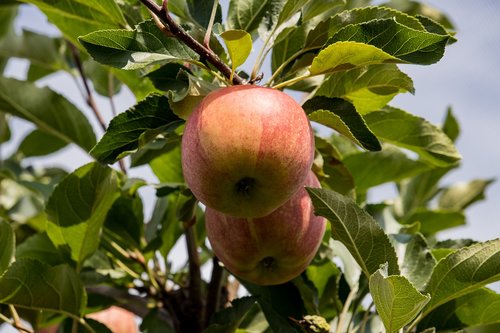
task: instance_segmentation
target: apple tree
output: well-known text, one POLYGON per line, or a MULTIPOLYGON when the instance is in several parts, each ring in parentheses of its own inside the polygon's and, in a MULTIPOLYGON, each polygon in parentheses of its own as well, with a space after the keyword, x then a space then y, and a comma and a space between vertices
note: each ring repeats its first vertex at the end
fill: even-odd
POLYGON ((122 307, 135 315, 141 332, 435 332, 473 329, 473 332, 500 331, 500 295, 487 286, 500 279, 500 240, 442 239, 439 232, 465 224, 465 209, 483 197, 492 179, 475 179, 462 184, 445 184, 441 179, 459 166, 461 157, 454 144, 461 127, 450 109, 439 126, 390 103, 397 94, 414 92, 413 80, 403 71, 406 65, 431 65, 443 59, 445 49, 457 41, 453 26, 445 14, 418 1, 394 0, 374 4, 366 0, 185 0, 1 0, 0 5, 0 69, 3 73, 10 58, 22 58, 29 64, 24 81, 0 75, 0 320, 21 332, 47 331, 70 332, 126 332, 101 311, 122 307), (14 24, 21 6, 36 6, 61 33, 56 37, 28 30, 18 31, 14 24), (72 171, 51 165, 33 168, 33 161, 71 146, 81 149, 92 161, 72 171), (80 85, 85 110, 42 83, 55 72, 65 73, 80 85), (11 143, 17 117, 35 128, 19 142, 13 154, 6 155, 2 148, 11 143), (372 202, 369 193, 380 184, 394 184, 397 197, 372 202), (134 95, 137 103, 126 110, 115 110, 113 102, 125 90, 134 95), (109 109, 98 106, 97 97, 110 99, 109 109), (153 178, 140 174, 145 169, 152 171, 153 178), (113 115, 109 124, 102 115, 113 115))

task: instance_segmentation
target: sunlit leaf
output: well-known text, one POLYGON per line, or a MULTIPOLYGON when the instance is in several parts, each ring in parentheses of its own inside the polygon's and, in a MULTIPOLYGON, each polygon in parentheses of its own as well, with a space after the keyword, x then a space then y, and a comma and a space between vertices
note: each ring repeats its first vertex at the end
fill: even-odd
POLYGON ((500 265, 497 264, 500 260, 500 239, 489 241, 472 245, 458 250, 454 252, 438 262, 425 289, 432 297, 425 309, 425 315, 433 309, 440 305, 476 290, 489 283, 500 280, 500 265))
POLYGON ((415 318, 420 311, 430 299, 429 295, 424 295, 419 292, 415 288, 405 277, 396 275, 388 276, 386 266, 380 269, 370 276, 370 291, 378 313, 381 317, 388 332, 396 332, 415 318))
POLYGON ((433 125, 424 119, 410 114, 402 110, 387 107, 382 110, 369 113, 363 117, 368 126, 373 132, 379 138, 395 145, 412 150, 418 154, 425 160, 437 166, 443 167, 451 165, 457 162, 461 157, 450 138, 443 133, 441 129, 433 125))
POLYGON ((102 227, 109 209, 118 195, 117 178, 116 174, 111 168, 95 163, 89 163, 65 177, 58 185, 49 199, 46 209, 48 219, 47 232, 54 245, 80 266, 86 258, 94 253, 98 246, 102 227))
POLYGON ((489 185, 493 183, 494 179, 479 179, 468 182, 464 182, 455 184, 443 190, 439 198, 439 207, 444 209, 457 210, 461 210, 478 201, 484 199, 485 195, 485 191, 489 185))
POLYGON ((187 46, 178 39, 174 37, 166 37, 160 29, 151 20, 138 24, 134 30, 100 30, 81 36, 79 40, 85 48, 96 61, 102 64, 128 70, 138 69, 155 64, 162 64, 170 62, 185 61, 189 62, 197 60, 199 56, 187 46))
POLYGON ((249 55, 252 49, 252 40, 251 35, 247 32, 243 30, 227 30, 221 34, 230 55, 233 73, 237 67, 241 66, 245 61, 249 55))
POLYGON ((431 235, 443 230, 463 225, 466 223, 464 213, 460 211, 454 210, 441 209, 437 210, 430 210, 423 208, 417 209, 412 213, 405 219, 405 223, 409 223, 420 222, 421 228, 421 232, 427 235, 431 235))

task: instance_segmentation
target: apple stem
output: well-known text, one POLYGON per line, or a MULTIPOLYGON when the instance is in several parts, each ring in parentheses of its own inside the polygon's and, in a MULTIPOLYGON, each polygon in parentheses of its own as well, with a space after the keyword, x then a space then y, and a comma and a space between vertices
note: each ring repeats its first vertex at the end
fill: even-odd
MULTIPOLYGON (((164 0, 161 7, 152 0, 140 0, 143 5, 144 5, 166 25, 171 33, 179 39, 190 48, 197 53, 204 59, 205 59, 221 72, 227 79, 231 78, 232 69, 226 64, 211 50, 196 40, 190 35, 178 24, 174 20, 170 15, 167 8, 167 1, 164 0)), ((245 84, 245 80, 235 73, 232 78, 232 83, 236 85, 245 84)))

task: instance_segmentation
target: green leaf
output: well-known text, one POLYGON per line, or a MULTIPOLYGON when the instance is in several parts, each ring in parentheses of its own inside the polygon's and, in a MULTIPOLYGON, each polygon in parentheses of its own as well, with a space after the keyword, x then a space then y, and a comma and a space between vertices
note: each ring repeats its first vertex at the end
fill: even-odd
POLYGON ((178 145, 166 153, 152 160, 150 164, 152 170, 162 184, 163 183, 183 184, 185 183, 182 171, 181 156, 181 152, 180 145, 178 145))
POLYGON ((229 9, 226 24, 227 29, 232 30, 244 30, 251 34, 252 34, 256 31, 266 12, 271 1, 272 0, 230 0, 229 5, 229 9))
POLYGON ((224 309, 214 314, 210 321, 210 325, 202 332, 206 333, 220 333, 235 332, 238 327, 246 314, 255 303, 258 297, 248 296, 237 299, 234 299, 231 303, 231 307, 227 307, 224 309))
POLYGON ((368 44, 352 41, 339 41, 328 46, 320 51, 316 57, 314 58, 309 70, 312 75, 344 71, 360 67, 377 64, 401 62, 395 57, 374 46, 368 44))
POLYGON ((386 145, 383 150, 379 152, 365 152, 348 155, 342 161, 354 178, 357 189, 362 191, 384 183, 400 180, 417 175, 429 169, 428 165, 419 161, 412 160, 400 150, 386 145))
POLYGON ((460 133, 460 126, 455 116, 452 111, 451 107, 450 106, 447 110, 446 117, 444 121, 444 123, 442 127, 444 133, 454 142, 455 142, 458 137, 460 133))
POLYGON ((430 235, 435 234, 440 231, 459 226, 466 224, 464 212, 453 210, 440 209, 438 210, 430 210, 423 208, 416 210, 407 217, 404 222, 409 224, 419 221, 422 229, 420 229, 423 234, 430 235))
POLYGON ((440 208, 452 210, 462 210, 474 203, 485 198, 485 191, 489 185, 493 183, 495 179, 477 179, 469 182, 455 184, 443 190, 440 195, 438 204, 440 208))
POLYGON ((0 280, 0 303, 12 304, 12 305, 31 309, 55 311, 76 316, 81 316, 86 303, 86 293, 84 287, 75 271, 70 267, 66 265, 61 265, 53 267, 33 259, 26 259, 16 260, 10 267, 0 280))
POLYGON ((318 97, 306 101, 303 106, 310 119, 324 125, 336 130, 343 135, 350 139, 357 144, 369 150, 380 150, 381 146, 374 134, 370 131, 363 119, 357 112, 352 104, 344 100, 337 98, 318 97))
POLYGON ((21 153, 25 157, 41 156, 48 155, 57 151, 65 147, 68 143, 57 137, 41 130, 35 129, 26 136, 21 143, 18 149, 18 153, 21 153))
POLYGON ((252 40, 251 35, 247 32, 243 30, 227 30, 220 35, 224 41, 231 59, 232 71, 234 73, 237 67, 242 66, 249 55, 252 49, 252 40))
POLYGON ((61 253, 54 245, 46 233, 38 233, 31 236, 18 245, 16 249, 16 259, 27 258, 35 259, 46 264, 53 266, 65 263, 65 259, 61 253))
POLYGON ((9 121, 7 115, 4 113, 0 112, 0 144, 9 141, 11 137, 11 133, 9 125, 9 121))
POLYGON ((334 16, 330 19, 329 30, 329 36, 332 36, 343 28, 349 25, 357 25, 361 23, 365 23, 376 20, 387 19, 392 19, 409 28, 419 31, 425 30, 424 27, 417 18, 396 10, 387 7, 379 6, 372 6, 368 7, 356 8, 344 11, 334 16))
POLYGON ((468 326, 476 326, 500 322, 500 295, 491 290, 486 288, 482 288, 466 296, 463 296, 455 300, 456 308, 455 313, 462 323, 468 326))
MULTIPOLYGON (((278 26, 278 20, 283 9, 287 1, 288 0, 268 0, 268 5, 266 9, 265 14, 259 25, 258 30, 259 37, 264 41, 268 40, 272 43, 272 35, 274 31, 275 33, 278 26)), ((274 37, 276 39, 276 33, 274 37)))
POLYGON ((379 269, 382 264, 388 262, 389 274, 399 274, 399 269, 396 254, 393 247, 384 231, 372 217, 365 211, 358 206, 354 201, 331 190, 307 188, 315 209, 315 214, 322 216, 328 219, 332 226, 332 238, 343 243, 356 260, 365 274, 369 276, 379 269))
MULTIPOLYGON (((203 28, 206 29, 209 23, 212 10, 215 0, 187 0, 187 7, 189 11, 191 18, 203 28)), ((220 3, 218 5, 214 22, 219 23, 222 21, 222 17, 220 3)))
POLYGON ((153 308, 142 320, 140 327, 140 332, 147 333, 175 333, 174 328, 162 318, 159 314, 158 308, 153 308))
POLYGON ((98 62, 102 64, 128 70, 138 69, 157 64, 164 64, 170 62, 193 62, 199 59, 199 56, 187 46, 175 37, 166 37, 155 24, 152 20, 140 23, 134 30, 123 30, 119 29, 107 30, 101 30, 90 33, 80 37, 79 40, 91 56, 98 62))
POLYGON ((46 211, 48 219, 47 232, 54 245, 65 254, 69 255, 71 259, 79 265, 94 253, 99 244, 101 230, 107 214, 118 194, 117 179, 116 173, 111 168, 95 163, 89 163, 65 177, 54 190, 47 204, 46 211))
POLYGON ((57 1, 53 0, 20 0, 24 2, 30 3, 36 6, 46 15, 50 22, 58 27, 66 38, 75 44, 78 44, 77 38, 81 36, 100 29, 109 29, 122 27, 126 27, 127 25, 120 9, 114 0, 61 0, 57 1))
POLYGON ((487 242, 479 243, 457 250, 438 262, 424 291, 431 295, 431 300, 425 308, 424 315, 428 313, 440 305, 476 290, 489 283, 500 280, 500 252, 500 239, 488 241, 487 242))
POLYGON ((383 5, 389 7, 390 7, 406 13, 413 16, 419 17, 423 15, 432 19, 449 29, 453 29, 453 25, 446 15, 440 10, 434 7, 427 4, 414 1, 408 2, 402 2, 398 0, 390 0, 383 5))
POLYGON ((360 114, 365 114, 371 111, 379 110, 387 104, 396 95, 403 92, 409 92, 414 93, 413 81, 404 73, 400 71, 396 65, 392 64, 380 64, 357 68, 343 72, 332 73, 321 85, 315 95, 330 97, 339 97, 351 101, 360 114))
POLYGON ((48 88, 40 88, 31 83, 3 77, 0 77, 0 111, 5 112, 32 122, 41 130, 59 138, 68 143, 74 143, 82 147, 85 151, 89 151, 96 142, 95 135, 91 126, 85 115, 66 99, 48 88))
POLYGON ((392 333, 396 332, 415 318, 429 300, 430 296, 421 294, 405 277, 396 275, 388 276, 387 271, 386 265, 375 272, 370 278, 369 284, 371 294, 377 310, 388 332, 392 333))
POLYGON ((69 66, 65 58, 65 54, 67 47, 63 39, 59 37, 52 37, 27 30, 23 30, 21 35, 11 32, 7 37, 0 41, 0 56, 22 58, 30 61, 30 66, 28 76, 31 79, 37 79, 59 70, 69 70, 69 66))
POLYGON ((440 60, 444 53, 444 49, 449 39, 449 35, 441 35, 413 29, 401 24, 392 18, 368 21, 364 23, 346 26, 337 32, 328 40, 327 45, 333 44, 342 41, 347 41, 365 43, 371 45, 402 62, 418 64, 432 64, 440 60))
POLYGON ((91 59, 87 59, 83 64, 83 70, 86 76, 92 81, 95 91, 99 94, 103 96, 108 97, 116 95, 120 90, 122 86, 122 82, 118 80, 109 67, 103 66, 96 62, 91 59))
POLYGON ((14 258, 15 248, 15 236, 10 224, 5 221, 0 217, 0 278, 8 268, 14 258))
POLYGON ((166 132, 172 131, 179 126, 182 120, 175 115, 170 108, 168 100, 165 96, 155 95, 151 95, 128 110, 112 119, 106 132, 91 152, 92 156, 102 163, 113 163, 128 154, 135 151, 149 141, 155 138, 156 134, 148 140, 141 141, 141 137, 151 131, 156 131, 160 130, 166 132))
POLYGON ((306 314, 303 302, 299 290, 290 282, 284 284, 272 286, 260 286, 241 280, 240 281, 244 287, 254 296, 258 297, 257 300, 264 314, 269 325, 273 332, 289 332, 302 333, 302 330, 288 318, 301 319, 306 314))
POLYGON ((128 195, 123 193, 112 205, 106 217, 104 228, 106 234, 108 235, 119 244, 127 248, 135 248, 139 250, 144 226, 143 206, 141 197, 137 195, 128 195))
POLYGON ((396 251, 403 254, 400 259, 401 274, 406 277, 417 290, 422 290, 429 279, 436 263, 436 261, 432 255, 425 238, 419 232, 413 235, 403 234, 397 234, 393 236, 395 242, 396 251))
POLYGON ((451 165, 457 162, 461 157, 451 140, 443 133, 441 129, 433 125, 424 119, 395 108, 387 107, 382 110, 374 112, 368 113, 364 118, 368 126, 377 137, 393 144, 413 151, 420 155, 423 159, 434 165, 443 167, 451 165))

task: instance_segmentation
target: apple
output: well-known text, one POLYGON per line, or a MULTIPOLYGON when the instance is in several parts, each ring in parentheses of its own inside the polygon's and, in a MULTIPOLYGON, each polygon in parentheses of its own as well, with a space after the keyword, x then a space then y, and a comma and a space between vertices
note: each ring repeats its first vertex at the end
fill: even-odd
POLYGON ((197 199, 207 206, 229 215, 237 217, 261 217, 267 215, 283 204, 302 186, 312 165, 314 152, 313 132, 305 112, 295 100, 279 90, 251 85, 240 85, 222 88, 207 95, 187 120, 182 140, 182 168, 186 182, 197 199))
MULTIPOLYGON (((269 215, 259 218, 242 218, 230 217, 207 206, 205 218, 207 235, 214 253, 231 273, 240 278, 259 285, 272 285, 284 283, 299 275, 309 264, 313 258, 322 240, 326 226, 326 219, 314 215, 312 203, 307 192, 303 187, 287 202, 269 215)), ((311 171, 302 186, 315 187, 320 187, 319 181, 311 171)))
MULTIPOLYGON (((137 333, 138 329, 134 314, 122 308, 116 306, 112 306, 107 309, 90 314, 85 317, 90 318, 100 322, 107 326, 113 333, 137 333)), ((41 329, 37 332, 42 333, 56 333, 58 329, 58 325, 52 326, 41 329)))

